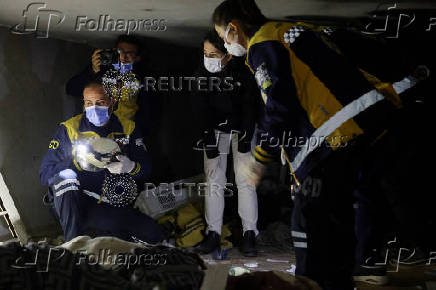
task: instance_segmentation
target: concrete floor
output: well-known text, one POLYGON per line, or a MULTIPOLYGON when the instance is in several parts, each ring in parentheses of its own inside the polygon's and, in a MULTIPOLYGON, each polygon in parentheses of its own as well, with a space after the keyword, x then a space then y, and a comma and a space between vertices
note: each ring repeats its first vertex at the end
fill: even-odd
MULTIPOLYGON (((205 262, 207 267, 205 280, 202 289, 214 290, 215 289, 225 289, 228 272, 231 267, 240 266, 248 269, 251 271, 278 271, 290 274, 291 265, 295 265, 295 256, 294 252, 285 252, 274 248, 260 247, 258 257, 251 258, 245 257, 235 248, 231 249, 226 260, 214 260, 211 255, 203 255, 202 257, 205 262), (257 264, 257 267, 250 268, 251 264, 257 264)), ((396 266, 390 265, 388 268, 390 281, 389 285, 383 286, 376 286, 358 282, 355 287, 358 289, 373 289, 394 290, 392 289, 407 290, 428 289, 436 290, 436 265, 429 266, 425 265, 411 266, 400 266, 396 272, 396 266)))

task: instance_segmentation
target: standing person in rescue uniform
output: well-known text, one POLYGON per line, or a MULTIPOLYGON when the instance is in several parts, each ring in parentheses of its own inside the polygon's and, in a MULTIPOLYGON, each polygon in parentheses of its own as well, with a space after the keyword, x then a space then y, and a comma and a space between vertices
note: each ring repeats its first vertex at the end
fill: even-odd
POLYGON ((159 225, 152 219, 135 209, 130 205, 120 208, 112 206, 102 194, 102 186, 107 172, 115 175, 128 174, 138 184, 143 183, 149 175, 151 170, 151 158, 144 145, 144 141, 135 123, 112 112, 115 100, 108 95, 100 82, 93 81, 86 85, 83 92, 84 108, 84 113, 61 123, 50 144, 49 149, 43 159, 40 171, 40 179, 42 184, 51 188, 53 193, 54 207, 60 221, 65 236, 65 240, 68 241, 80 235, 114 236, 126 240, 134 240, 133 236, 148 243, 154 243, 162 241, 164 237, 159 225), (117 160, 106 165, 104 171, 92 172, 83 170, 73 155, 73 142, 88 140, 99 137, 112 139, 121 145, 121 155, 116 156, 117 160))
POLYGON ((215 77, 221 80, 220 90, 213 88, 208 88, 204 91, 198 90, 194 102, 195 111, 201 134, 200 141, 197 145, 204 150, 204 170, 208 186, 205 198, 205 218, 208 226, 207 235, 197 247, 197 251, 204 254, 212 252, 220 246, 220 239, 226 194, 225 189, 227 180, 226 175, 228 153, 232 150, 235 178, 238 191, 238 212, 242 222, 243 232, 243 239, 240 250, 246 256, 256 256, 257 252, 255 244, 255 239, 258 233, 257 226, 258 213, 257 196, 255 187, 247 183, 246 179, 241 173, 241 166, 251 153, 251 143, 256 123, 259 94, 257 87, 248 69, 244 64, 244 58, 235 57, 227 53, 222 41, 213 29, 205 35, 203 43, 204 60, 196 73, 197 76, 210 78, 215 77), (227 89, 223 83, 226 77, 233 84, 233 89, 227 89))
POLYGON ((399 94, 413 86, 416 80, 412 77, 408 78, 404 70, 395 66, 389 67, 396 75, 390 78, 367 71, 342 54, 333 42, 335 32, 328 28, 324 29, 303 23, 272 22, 266 19, 253 0, 242 1, 228 0, 221 3, 215 10, 212 18, 216 30, 225 43, 227 50, 233 55, 240 56, 247 55, 247 64, 254 75, 265 105, 264 115, 260 125, 263 129, 252 156, 245 165, 245 173, 252 184, 256 184, 262 175, 265 165, 280 156, 283 163, 288 163, 295 192, 295 204, 292 221, 292 233, 297 260, 296 273, 316 280, 324 289, 353 289, 353 267, 355 259, 355 239, 353 217, 353 192, 358 185, 362 161, 377 161, 368 152, 388 149, 382 147, 380 140, 386 138, 389 122, 401 106, 399 94))

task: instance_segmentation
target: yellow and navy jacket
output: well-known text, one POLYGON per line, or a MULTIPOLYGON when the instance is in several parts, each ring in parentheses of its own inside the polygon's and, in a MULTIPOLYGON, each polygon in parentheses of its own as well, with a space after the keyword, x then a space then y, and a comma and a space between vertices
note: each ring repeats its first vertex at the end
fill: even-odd
POLYGON ((304 23, 268 22, 259 28, 249 40, 246 63, 254 75, 260 89, 265 108, 260 126, 262 130, 254 154, 256 159, 261 162, 270 162, 277 154, 282 153, 282 160, 287 160, 296 183, 305 178, 310 171, 332 152, 344 146, 361 135, 374 141, 385 132, 389 119, 402 104, 399 94, 413 86, 416 80, 408 77, 391 67, 384 71, 395 71, 396 75, 378 72, 376 67, 384 67, 385 63, 378 63, 374 66, 366 65, 357 58, 350 58, 342 53, 340 47, 350 48, 338 40, 345 40, 349 37, 334 37, 341 34, 328 27, 317 27, 304 23))
POLYGON ((51 185, 55 176, 60 172, 66 169, 72 169, 77 173, 81 188, 95 193, 100 194, 106 171, 92 172, 82 170, 73 157, 73 142, 82 138, 105 137, 115 140, 120 146, 122 152, 128 156, 131 160, 137 162, 134 170, 130 173, 135 181, 143 181, 148 177, 151 171, 151 158, 145 147, 144 142, 139 130, 135 127, 135 122, 112 114, 108 123, 103 127, 98 127, 89 122, 85 115, 81 114, 61 123, 55 135, 50 142, 48 151, 44 157, 40 169, 40 180, 43 185, 47 186, 51 185))

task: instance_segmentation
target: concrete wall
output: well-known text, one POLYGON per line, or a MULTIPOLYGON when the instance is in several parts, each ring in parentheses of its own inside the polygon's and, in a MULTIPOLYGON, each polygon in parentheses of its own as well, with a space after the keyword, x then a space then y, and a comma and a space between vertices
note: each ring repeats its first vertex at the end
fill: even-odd
POLYGON ((0 170, 25 226, 30 234, 42 233, 49 229, 56 229, 51 224, 56 224, 49 214, 48 210, 42 204, 41 199, 46 190, 39 182, 38 171, 42 157, 47 150, 47 145, 59 122, 75 113, 78 101, 72 97, 66 96, 64 92, 64 84, 71 74, 81 69, 86 62, 86 57, 89 53, 89 47, 51 39, 37 39, 32 36, 19 36, 10 34, 8 29, 0 29, 0 170))
MULTIPOLYGON (((37 39, 32 36, 13 35, 6 29, 0 28, 0 172, 16 206, 29 236, 52 234, 59 229, 58 224, 51 216, 48 210, 42 203, 42 198, 47 190, 39 184, 38 172, 42 158, 46 151, 50 140, 60 122, 78 113, 81 107, 81 101, 64 93, 65 82, 72 76, 81 71, 88 63, 93 49, 87 45, 52 39, 37 39)), ((194 127, 193 114, 187 93, 161 93, 162 111, 157 114, 159 118, 153 139, 153 159, 154 165, 153 182, 171 181, 201 173, 201 155, 191 149, 194 127)), ((156 41, 149 41, 145 57, 156 76, 190 75, 200 59, 193 49, 172 46, 156 41)), ((0 235, 6 231, 0 224, 0 235)))

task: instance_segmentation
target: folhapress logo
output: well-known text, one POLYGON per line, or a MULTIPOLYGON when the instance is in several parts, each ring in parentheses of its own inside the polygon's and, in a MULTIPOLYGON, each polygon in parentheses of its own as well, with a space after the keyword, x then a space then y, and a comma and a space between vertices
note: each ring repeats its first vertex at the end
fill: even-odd
POLYGON ((50 29, 51 28, 60 24, 65 20, 65 16, 61 11, 47 9, 47 3, 30 3, 23 12, 22 15, 24 19, 23 22, 16 25, 11 28, 10 31, 15 34, 35 34, 37 38, 48 38, 50 29))

